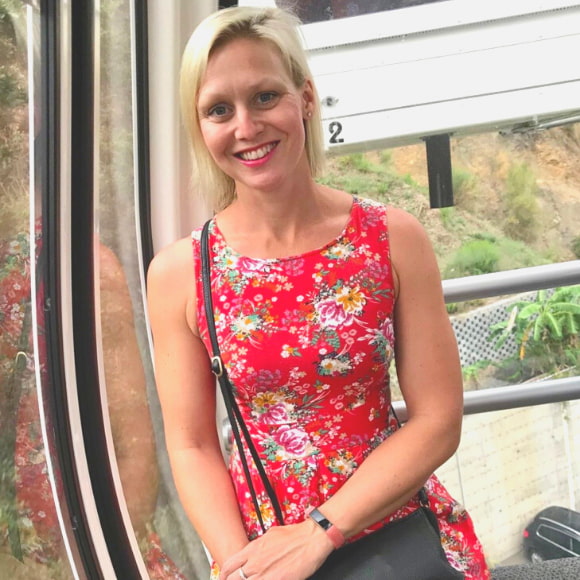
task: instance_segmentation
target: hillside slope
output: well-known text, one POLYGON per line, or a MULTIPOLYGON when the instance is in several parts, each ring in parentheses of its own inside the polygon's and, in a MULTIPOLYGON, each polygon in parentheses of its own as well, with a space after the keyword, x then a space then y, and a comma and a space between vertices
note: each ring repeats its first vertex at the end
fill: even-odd
POLYGON ((429 207, 425 146, 417 145, 389 150, 331 158, 328 175, 325 182, 348 191, 375 198, 402 208, 416 215, 429 232, 445 277, 475 274, 575 259, 573 244, 580 234, 580 126, 570 126, 532 134, 483 134, 452 140, 452 152, 455 204, 452 208, 433 209, 429 207))

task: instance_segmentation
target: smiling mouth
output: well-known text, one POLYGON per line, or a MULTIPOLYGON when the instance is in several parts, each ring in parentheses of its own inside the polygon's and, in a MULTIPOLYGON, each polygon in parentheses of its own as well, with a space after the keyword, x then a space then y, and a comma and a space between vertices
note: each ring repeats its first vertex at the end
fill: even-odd
POLYGON ((253 150, 234 154, 241 159, 247 161, 253 161, 258 160, 264 157, 269 153, 276 147, 278 143, 274 142, 263 146, 253 150))

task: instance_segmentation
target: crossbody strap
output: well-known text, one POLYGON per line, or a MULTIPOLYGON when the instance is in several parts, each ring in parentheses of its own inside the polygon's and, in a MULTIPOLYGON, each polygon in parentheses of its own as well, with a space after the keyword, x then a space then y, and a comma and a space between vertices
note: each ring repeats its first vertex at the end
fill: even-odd
POLYGON ((207 220, 202 230, 200 242, 200 250, 202 265, 202 276, 204 307, 206 316, 208 331, 212 347, 211 369, 218 380, 244 471, 259 522, 264 532, 266 531, 259 503, 251 477, 243 447, 242 434, 245 440, 246 445, 251 455, 273 507, 278 523, 282 526, 284 521, 281 508, 271 483, 268 478, 261 460, 253 442, 233 393, 233 389, 222 360, 215 325, 211 287, 211 263, 209 243, 209 226, 212 220, 207 220))

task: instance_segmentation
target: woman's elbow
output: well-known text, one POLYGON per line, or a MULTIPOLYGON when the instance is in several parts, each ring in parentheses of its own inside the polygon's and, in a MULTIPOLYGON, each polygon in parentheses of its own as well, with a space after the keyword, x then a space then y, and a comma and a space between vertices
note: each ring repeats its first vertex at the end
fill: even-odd
POLYGON ((460 414, 449 417, 443 425, 443 434, 445 461, 451 457, 457 450, 461 441, 462 427, 462 421, 463 417, 461 412, 460 414))

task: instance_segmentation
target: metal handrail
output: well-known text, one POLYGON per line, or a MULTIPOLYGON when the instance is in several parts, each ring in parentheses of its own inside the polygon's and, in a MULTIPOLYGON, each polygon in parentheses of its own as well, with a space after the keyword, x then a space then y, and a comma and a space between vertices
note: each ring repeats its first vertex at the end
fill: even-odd
MULTIPOLYGON (((580 376, 548 380, 516 385, 509 385, 485 389, 478 391, 469 391, 464 393, 464 415, 475 414, 516 408, 527 407, 558 402, 580 399, 580 376)), ((397 415, 403 423, 407 418, 407 413, 404 401, 399 401, 392 403, 397 415)))
POLYGON ((452 303, 529 291, 552 288, 571 285, 580 284, 580 259, 561 263, 538 266, 446 280, 443 281, 443 289, 446 303, 452 303))
MULTIPOLYGON (((580 399, 580 376, 567 378, 547 380, 517 385, 508 385, 476 391, 469 391, 464 394, 464 415, 475 414, 561 402, 580 399)), ((227 419, 222 422, 222 436, 225 443, 226 452, 230 452, 233 441, 231 428, 227 419)), ((392 403, 398 418, 403 423, 408 419, 405 401, 397 401, 392 403)))

